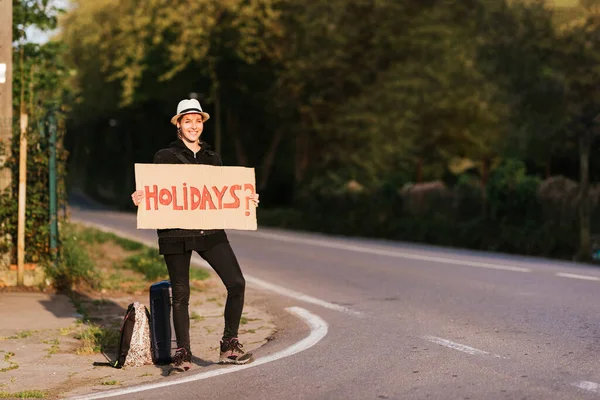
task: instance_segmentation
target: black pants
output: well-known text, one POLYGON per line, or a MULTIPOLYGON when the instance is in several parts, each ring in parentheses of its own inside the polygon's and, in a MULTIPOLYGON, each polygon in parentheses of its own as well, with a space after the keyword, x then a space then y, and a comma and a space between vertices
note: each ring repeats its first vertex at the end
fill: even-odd
MULTIPOLYGON (((225 324, 223 338, 227 339, 237 337, 244 303, 245 281, 236 257, 229 243, 221 243, 205 251, 199 251, 198 254, 209 263, 221 279, 227 290, 227 299, 224 312, 225 324)), ((189 277, 191 250, 184 253, 164 255, 170 278, 172 289, 173 322, 177 340, 177 347, 190 350, 190 338, 189 331, 190 327, 189 308, 190 288, 189 277)))

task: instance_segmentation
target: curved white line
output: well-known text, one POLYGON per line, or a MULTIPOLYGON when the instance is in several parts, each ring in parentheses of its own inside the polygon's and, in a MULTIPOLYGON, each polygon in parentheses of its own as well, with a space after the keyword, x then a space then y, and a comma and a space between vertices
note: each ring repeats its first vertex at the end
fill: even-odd
POLYGON ((235 372, 254 367, 281 359, 301 352, 315 345, 327 335, 328 331, 328 324, 320 317, 302 308, 297 307, 285 308, 290 313, 294 314, 303 319, 310 328, 311 332, 307 337, 287 348, 272 355, 260 358, 249 364, 236 366, 228 366, 202 373, 189 375, 179 379, 137 386, 87 395, 72 397, 73 400, 88 400, 105 398, 129 394, 191 382, 199 381, 204 379, 235 372))

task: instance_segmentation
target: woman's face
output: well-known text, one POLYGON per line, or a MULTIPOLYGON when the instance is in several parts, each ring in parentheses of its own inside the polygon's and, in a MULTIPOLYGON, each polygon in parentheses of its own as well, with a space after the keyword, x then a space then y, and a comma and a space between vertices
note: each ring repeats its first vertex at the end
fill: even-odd
POLYGON ((185 114, 178 123, 178 127, 180 127, 182 135, 181 135, 183 140, 193 143, 198 141, 203 130, 203 119, 202 115, 198 114, 185 114))

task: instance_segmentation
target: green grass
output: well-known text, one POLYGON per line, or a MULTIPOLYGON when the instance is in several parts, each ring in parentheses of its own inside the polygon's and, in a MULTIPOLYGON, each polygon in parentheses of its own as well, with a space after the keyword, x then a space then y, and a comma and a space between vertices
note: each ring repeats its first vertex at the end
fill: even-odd
POLYGON ((0 373, 6 372, 17 369, 19 368, 18 364, 10 362, 12 363, 7 367, 0 369, 0 373))
MULTIPOLYGON (((158 280, 168 278, 168 272, 163 257, 159 254, 157 249, 145 247, 142 251, 132 255, 126 258, 122 267, 129 269, 142 274, 148 282, 154 282, 158 280)), ((190 268, 190 280, 201 281, 210 278, 210 273, 205 270, 197 268, 190 268)), ((112 274, 104 285, 107 287, 117 287, 124 279, 117 274, 112 274)), ((143 283, 138 289, 143 290, 147 288, 147 284, 143 283)))
POLYGON ((139 278, 134 276, 123 276, 123 273, 113 273, 103 280, 102 285, 102 289, 113 290, 123 290, 123 284, 139 281, 139 278))
POLYGON ((22 399, 31 398, 46 398, 46 392, 37 390, 28 390, 24 391, 12 393, 6 392, 0 392, 0 398, 4 399, 11 398, 24 398, 22 399))
POLYGON ((74 324, 68 327, 61 328, 60 327, 58 331, 60 336, 66 336, 70 335, 78 329, 78 326, 82 324, 82 322, 81 320, 77 320, 74 324))
POLYGON ((123 250, 130 251, 135 251, 140 250, 145 246, 138 242, 123 238, 112 233, 106 232, 93 228, 89 228, 85 227, 87 228, 82 229, 78 236, 80 240, 89 244, 102 244, 111 241, 120 246, 123 250))
POLYGON ((35 331, 27 330, 23 331, 21 331, 17 333, 14 335, 7 337, 2 337, 1 340, 14 339, 23 339, 31 336, 35 331))
POLYGON ((157 249, 151 248, 145 248, 142 252, 129 256, 125 261, 124 267, 143 274, 148 281, 155 281, 162 278, 166 278, 168 276, 168 272, 162 256, 160 256, 157 249))
POLYGON ((203 269, 197 268, 192 268, 194 267, 190 268, 190 279, 193 280, 205 280, 209 278, 211 274, 207 271, 203 269))
POLYGON ((191 314, 190 319, 191 319, 197 322, 204 320, 204 317, 200 315, 194 311, 191 314))
POLYGON ((140 250, 145 247, 142 243, 137 242, 124 238, 116 236, 115 237, 114 242, 120 246, 123 249, 127 251, 135 251, 140 250))
POLYGON ((18 364, 10 360, 15 354, 12 352, 6 352, 4 356, 4 361, 9 364, 9 366, 4 368, 0 369, 0 372, 6 372, 19 368, 18 364))
POLYGON ((100 384, 102 385, 109 386, 119 385, 120 383, 121 382, 114 380, 110 380, 112 381, 104 381, 100 384))
POLYGON ((74 337, 82 342, 80 347, 76 351, 77 354, 82 355, 88 355, 111 349, 118 347, 120 333, 117 328, 107 328, 92 323, 88 323, 79 331, 74 334, 74 337))
POLYGON ((50 344, 51 346, 46 350, 49 356, 53 354, 55 354, 59 351, 59 347, 60 343, 58 339, 53 339, 55 340, 42 340, 42 343, 45 344, 50 344))
POLYGON ((247 323, 256 321, 260 321, 260 319, 258 318, 248 318, 242 315, 240 323, 243 325, 247 324, 247 323))
POLYGON ((247 318, 246 316, 242 315, 240 322, 243 325, 247 324, 247 323, 256 321, 260 321, 260 319, 258 318, 247 318))

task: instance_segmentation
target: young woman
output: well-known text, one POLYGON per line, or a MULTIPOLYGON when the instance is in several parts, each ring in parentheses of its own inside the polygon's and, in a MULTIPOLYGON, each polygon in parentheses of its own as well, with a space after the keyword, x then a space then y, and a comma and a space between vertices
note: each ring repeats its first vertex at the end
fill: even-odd
MULTIPOLYGON (((168 271, 172 288, 173 320, 178 347, 173 358, 173 365, 186 371, 191 365, 191 355, 189 327, 190 321, 188 308, 190 295, 189 276, 191 255, 194 250, 210 264, 221 279, 227 290, 227 297, 224 313, 225 325, 220 347, 220 363, 243 364, 253 361, 252 354, 244 352, 237 336, 244 304, 245 282, 242 272, 224 230, 180 229, 158 229, 159 252, 164 256, 168 271)), ((170 144, 167 148, 159 150, 154 157, 154 163, 165 164, 183 164, 182 156, 191 164, 204 164, 222 166, 221 157, 204 142, 200 140, 204 124, 210 118, 209 114, 203 111, 198 101, 193 99, 179 101, 176 114, 170 122, 177 127, 178 139, 170 144)), ((131 195, 133 203, 137 206, 143 201, 144 192, 140 190, 131 195)), ((254 195, 251 200, 258 206, 258 196, 254 195)))

